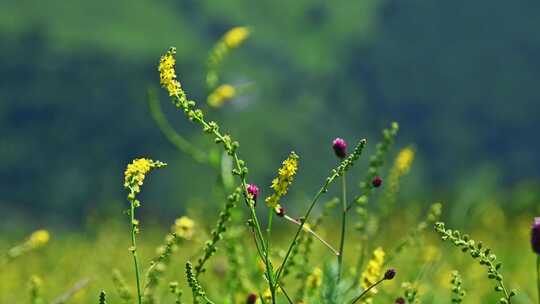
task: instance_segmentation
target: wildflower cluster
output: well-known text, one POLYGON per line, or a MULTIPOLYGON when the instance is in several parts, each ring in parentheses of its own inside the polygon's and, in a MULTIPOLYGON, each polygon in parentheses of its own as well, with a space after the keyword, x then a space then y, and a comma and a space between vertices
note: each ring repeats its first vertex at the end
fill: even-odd
POLYGON ((230 52, 232 50, 239 47, 250 35, 250 29, 246 27, 234 27, 225 33, 222 38, 218 41, 210 52, 208 59, 208 74, 207 72, 206 82, 209 89, 212 90, 216 87, 219 82, 219 68, 221 64, 230 52))
POLYGON ((180 304, 182 303, 181 298, 183 293, 181 289, 179 287, 179 283, 175 281, 169 283, 169 289, 175 298, 175 304, 180 304))
POLYGON ((265 199, 266 204, 269 208, 276 209, 280 208, 279 201, 288 191, 289 186, 292 184, 298 168, 298 161, 299 157, 295 152, 291 152, 287 159, 283 161, 282 166, 278 171, 278 175, 272 182, 271 187, 275 192, 270 196, 265 199))
MULTIPOLYGON (((416 283, 407 282, 403 282, 401 287, 404 289, 404 297, 406 299, 406 303, 414 304, 418 304, 421 302, 418 298, 418 287, 416 283)), ((402 299, 404 299, 403 298, 399 298, 402 299)), ((397 300, 396 303, 398 302, 397 300)))
MULTIPOLYGON (((373 253, 371 258, 368 262, 367 266, 365 270, 362 274, 361 279, 360 286, 365 290, 379 281, 382 274, 382 267, 384 266, 385 254, 384 250, 379 246, 373 253)), ((372 296, 377 293, 377 289, 373 288, 370 293, 366 294, 365 298, 363 299, 363 303, 372 303, 372 296)))
POLYGON ((148 172, 155 168, 161 168, 167 165, 165 163, 144 158, 139 158, 132 161, 127 167, 124 173, 124 187, 130 191, 128 197, 130 200, 134 200, 136 195, 140 192, 140 188, 143 184, 145 178, 148 172))
POLYGON ((452 299, 452 303, 461 303, 466 293, 462 286, 462 280, 461 276, 457 270, 456 271, 452 271, 451 275, 452 293, 453 294, 452 299))
POLYGON ((158 256, 152 260, 151 264, 148 270, 147 269, 145 284, 143 292, 143 297, 142 301, 146 304, 152 304, 157 302, 154 295, 157 287, 160 281, 160 278, 167 268, 168 264, 169 264, 172 253, 176 250, 176 246, 178 242, 178 238, 176 234, 172 233, 166 237, 166 244, 158 247, 157 252, 158 256))
POLYGON ((186 264, 186 275, 188 283, 188 284, 192 290, 193 298, 193 302, 196 303, 200 303, 201 298, 203 300, 205 304, 213 304, 213 302, 207 297, 205 292, 200 284, 197 279, 196 276, 193 271, 193 266, 189 260, 186 264))
POLYGON ((317 289, 315 288, 321 287, 320 286, 322 282, 322 269, 318 267, 315 267, 311 274, 309 274, 306 280, 306 285, 308 288, 309 289, 317 289))
POLYGON ((177 79, 177 76, 175 70, 176 58, 175 60, 176 48, 172 47, 160 58, 158 68, 160 79, 160 85, 167 90, 170 96, 175 96, 181 93, 181 87, 180 83, 177 79))
POLYGON ((123 275, 122 274, 119 269, 113 269, 112 274, 112 278, 113 284, 115 287, 117 293, 121 300, 125 303, 132 303, 133 295, 132 297, 131 291, 128 286, 123 275))
POLYGON ((7 261, 10 261, 23 255, 29 252, 40 248, 44 246, 48 243, 50 239, 50 235, 48 231, 43 229, 41 229, 33 232, 24 243, 13 247, 7 252, 7 261))
POLYGON ((208 96, 207 101, 208 105, 215 108, 221 107, 226 101, 230 100, 235 97, 236 93, 236 88, 233 86, 229 84, 224 84, 219 86, 208 96))
POLYGON ((401 177, 407 174, 411 167, 415 157, 415 151, 412 147, 408 147, 401 150, 398 154, 390 171, 388 179, 389 188, 386 194, 386 203, 391 207, 395 202, 395 197, 399 190, 399 185, 401 177))
POLYGON ((237 205, 240 200, 241 194, 241 188, 237 188, 232 194, 228 196, 226 204, 224 210, 220 212, 218 221, 215 229, 211 233, 212 238, 206 242, 203 251, 204 252, 202 257, 198 259, 197 265, 195 267, 195 276, 197 277, 205 271, 204 265, 210 257, 214 255, 217 250, 217 243, 222 239, 225 232, 227 228, 226 225, 230 221, 231 215, 231 210, 237 205))
POLYGON ((182 217, 176 219, 173 226, 171 228, 172 233, 177 236, 180 238, 187 240, 191 240, 194 234, 194 232, 195 222, 190 218, 186 216, 180 216, 182 217))
POLYGON ((99 297, 99 304, 105 304, 107 303, 106 299, 106 295, 105 291, 101 291, 99 297))
POLYGON ((481 242, 477 242, 473 240, 466 234, 462 235, 458 230, 445 229, 445 224, 441 222, 437 222, 435 225, 435 231, 439 233, 444 241, 448 240, 452 242, 454 246, 458 247, 464 252, 468 252, 472 258, 478 260, 481 265, 487 267, 488 278, 495 281, 496 283, 495 291, 500 292, 503 296, 499 299, 499 303, 504 304, 510 304, 512 298, 516 293, 514 290, 508 291, 505 286, 503 280, 503 275, 498 271, 502 268, 502 263, 497 261, 496 255, 491 253, 491 248, 485 248, 481 242))
POLYGON ((371 193, 372 189, 378 187, 382 184, 382 180, 379 175, 379 170, 384 164, 385 157, 389 149, 394 142, 399 130, 399 125, 394 121, 389 128, 382 131, 383 136, 383 140, 376 144, 376 152, 370 157, 369 162, 368 172, 363 182, 360 183, 361 194, 354 199, 356 206, 356 211, 358 218, 355 228, 364 236, 366 224, 368 217, 367 210, 368 200, 371 193))

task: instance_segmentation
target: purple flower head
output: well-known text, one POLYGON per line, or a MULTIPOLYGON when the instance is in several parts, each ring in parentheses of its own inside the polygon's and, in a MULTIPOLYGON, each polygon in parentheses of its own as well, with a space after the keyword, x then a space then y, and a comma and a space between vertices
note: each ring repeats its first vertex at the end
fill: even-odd
POLYGON ((536 254, 540 254, 540 217, 535 217, 531 229, 531 243, 532 249, 536 254))
POLYGON ((248 184, 246 188, 248 193, 249 194, 251 195, 254 201, 256 201, 259 194, 259 188, 254 184, 248 184))
POLYGON ((373 187, 377 188, 381 186, 383 181, 381 177, 377 176, 375 176, 372 181, 372 183, 373 187))
POLYGON ((402 297, 400 297, 395 300, 395 304, 404 304, 406 303, 404 298, 402 297))
POLYGON ((247 298, 246 303, 249 304, 255 304, 257 300, 258 297, 257 294, 253 293, 250 293, 247 298))
POLYGON ((396 270, 392 268, 391 268, 387 270, 384 275, 384 279, 387 280, 391 280, 395 277, 396 273, 396 270))
POLYGON ((346 141, 341 138, 336 138, 333 142, 332 146, 337 157, 341 158, 342 159, 346 157, 347 155, 347 145, 346 141))

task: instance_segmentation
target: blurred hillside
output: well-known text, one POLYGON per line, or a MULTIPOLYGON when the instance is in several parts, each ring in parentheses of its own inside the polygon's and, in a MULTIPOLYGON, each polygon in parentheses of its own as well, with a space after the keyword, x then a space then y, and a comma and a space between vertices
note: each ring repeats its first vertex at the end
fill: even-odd
MULTIPOLYGON (((178 48, 178 72, 185 88, 194 99, 204 101, 205 58, 213 43, 231 26, 248 25, 254 30, 249 42, 232 55, 224 67, 224 79, 231 83, 255 83, 253 91, 210 115, 241 142, 241 154, 247 160, 256 183, 267 185, 280 161, 294 148, 303 158, 298 191, 311 193, 334 163, 327 144, 338 135, 353 141, 364 136, 376 143, 380 130, 394 120, 401 124, 398 146, 415 143, 419 157, 412 180, 422 180, 422 193, 416 197, 427 197, 455 186, 486 186, 476 191, 488 191, 539 177, 540 157, 536 133, 540 128, 540 106, 537 88, 540 71, 539 2, 530 0, 465 2, 393 1, 294 1, 285 5, 275 1, 173 1, 165 0, 68 2, 59 0, 42 2, 7 0, 0 2, 0 181, 0 203, 15 219, 32 214, 37 222, 55 218, 72 225, 98 206, 121 205, 124 199, 121 187, 123 168, 131 158, 146 154, 169 163, 170 168, 154 178, 145 191, 154 199, 152 211, 159 215, 189 204, 207 203, 207 190, 214 182, 214 174, 177 152, 160 133, 149 114, 146 102, 147 87, 158 84, 156 65, 160 55, 172 44, 178 48)), ((162 94, 162 106, 177 129, 201 147, 213 146, 169 104, 162 94)))

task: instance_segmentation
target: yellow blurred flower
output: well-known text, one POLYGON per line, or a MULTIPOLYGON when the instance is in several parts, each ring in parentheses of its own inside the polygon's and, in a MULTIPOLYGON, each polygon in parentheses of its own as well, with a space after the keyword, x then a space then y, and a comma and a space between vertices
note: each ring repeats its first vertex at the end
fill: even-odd
POLYGON ((217 108, 222 106, 224 102, 225 102, 233 98, 236 94, 236 89, 232 86, 228 84, 223 84, 218 87, 208 96, 207 103, 211 106, 217 108))
POLYGON ((411 147, 408 147, 401 150, 396 158, 395 163, 395 168, 399 171, 399 175, 403 175, 407 173, 409 171, 415 156, 415 152, 414 151, 411 147))
MULTIPOLYGON (((381 279, 382 275, 382 268, 384 264, 385 256, 384 250, 380 246, 373 251, 371 259, 368 262, 367 266, 361 277, 360 286, 365 290, 374 284, 381 279)), ((376 288, 374 288, 363 298, 362 303, 372 303, 372 296, 378 292, 376 288)))
POLYGON ((224 34, 223 39, 223 41, 228 48, 235 48, 242 44, 249 36, 250 32, 249 28, 245 27, 234 27, 224 34))
POLYGON ((308 288, 313 289, 318 288, 322 283, 322 270, 318 267, 316 267, 311 274, 309 274, 306 280, 306 284, 308 288))
POLYGON ((177 77, 175 70, 175 66, 176 60, 175 61, 176 48, 172 47, 160 58, 158 69, 160 76, 160 85, 168 91, 170 96, 174 96, 180 94, 181 86, 178 80, 176 79, 177 77))
POLYGON ((34 249, 37 248, 41 247, 48 243, 50 236, 49 232, 46 230, 37 230, 31 234, 27 242, 30 247, 34 249))
POLYGON ((280 198, 286 194, 289 186, 292 182, 297 171, 298 165, 298 161, 299 157, 295 152, 291 152, 288 158, 283 162, 281 167, 278 172, 278 176, 272 182, 271 188, 275 191, 270 197, 267 197, 265 201, 268 207, 274 208, 278 205, 280 198))
POLYGON ((173 227, 173 232, 179 237, 190 241, 194 234, 194 230, 195 222, 187 216, 183 216, 175 220, 175 223, 173 227))

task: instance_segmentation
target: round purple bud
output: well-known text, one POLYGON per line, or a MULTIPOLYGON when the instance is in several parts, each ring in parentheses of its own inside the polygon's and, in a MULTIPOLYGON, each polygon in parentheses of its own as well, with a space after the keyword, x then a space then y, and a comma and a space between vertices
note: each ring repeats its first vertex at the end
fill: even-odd
POLYGON ((373 187, 377 188, 381 186, 383 181, 381 177, 377 176, 375 176, 372 181, 372 183, 373 187))
POLYGON ((387 280, 391 280, 395 277, 396 273, 396 270, 392 268, 391 268, 387 270, 384 275, 384 279, 387 280))
POLYGON ((347 145, 346 141, 341 138, 336 138, 333 142, 332 146, 337 157, 342 159, 346 157, 347 155, 347 145))
POLYGON ((531 228, 531 243, 532 249, 536 254, 540 254, 540 217, 535 217, 531 228))
POLYGON ((395 300, 395 304, 404 304, 406 303, 404 298, 402 297, 400 297, 395 300))
POLYGON ((247 298, 246 303, 249 304, 255 304, 257 300, 258 297, 257 294, 253 293, 250 293, 247 298))
POLYGON ((275 207, 275 211, 278 216, 283 217, 285 214, 285 208, 282 207, 278 205, 278 206, 275 207))
POLYGON ((246 188, 248 193, 249 194, 251 195, 253 200, 256 201, 259 194, 259 188, 254 184, 248 184, 246 188))

